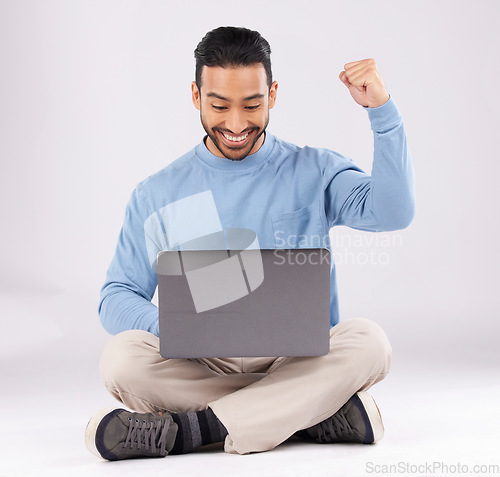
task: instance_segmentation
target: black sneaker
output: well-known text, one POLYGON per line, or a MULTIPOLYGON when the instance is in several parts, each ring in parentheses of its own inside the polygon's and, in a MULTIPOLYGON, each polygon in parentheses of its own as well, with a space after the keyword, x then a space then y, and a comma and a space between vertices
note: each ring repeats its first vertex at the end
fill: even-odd
POLYGON ((112 461, 131 458, 150 457, 165 457, 173 447, 178 427, 168 412, 135 413, 120 409, 106 409, 98 412, 90 420, 85 431, 85 439, 87 447, 94 455, 112 461))
POLYGON ((383 437, 384 429, 381 416, 377 406, 373 398, 366 392, 358 392, 349 399, 335 414, 321 422, 307 429, 297 432, 296 435, 307 440, 312 440, 320 443, 353 442, 368 444, 375 443, 383 437))

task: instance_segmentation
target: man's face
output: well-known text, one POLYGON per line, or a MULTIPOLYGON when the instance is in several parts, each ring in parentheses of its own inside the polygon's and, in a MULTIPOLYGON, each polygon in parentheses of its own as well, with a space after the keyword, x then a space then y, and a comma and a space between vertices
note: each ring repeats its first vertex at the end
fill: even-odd
POLYGON ((274 106, 276 98, 277 82, 273 82, 270 90, 268 89, 266 73, 262 64, 258 63, 254 65, 229 68, 203 66, 201 94, 194 81, 192 85, 192 97, 195 107, 200 110, 200 116, 202 124, 208 136, 206 146, 214 155, 232 160, 242 160, 248 155, 256 152, 264 142, 264 133, 269 121, 269 110, 274 106))

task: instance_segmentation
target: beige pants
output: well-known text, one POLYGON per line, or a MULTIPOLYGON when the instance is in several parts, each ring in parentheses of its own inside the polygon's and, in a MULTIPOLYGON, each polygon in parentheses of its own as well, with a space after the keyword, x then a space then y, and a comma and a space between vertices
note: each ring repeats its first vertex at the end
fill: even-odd
POLYGON ((224 450, 230 453, 246 454, 250 452, 270 450, 287 439, 298 430, 312 426, 332 415, 357 391, 365 390, 384 378, 389 371, 391 359, 391 346, 382 328, 373 321, 359 318, 343 321, 330 330, 330 350, 327 355, 318 357, 191 359, 163 359, 159 353, 159 339, 151 333, 138 330, 125 331, 113 337, 104 350, 100 368, 104 384, 113 396, 132 410, 140 412, 163 410, 174 412, 198 411, 210 407, 228 430, 224 450))

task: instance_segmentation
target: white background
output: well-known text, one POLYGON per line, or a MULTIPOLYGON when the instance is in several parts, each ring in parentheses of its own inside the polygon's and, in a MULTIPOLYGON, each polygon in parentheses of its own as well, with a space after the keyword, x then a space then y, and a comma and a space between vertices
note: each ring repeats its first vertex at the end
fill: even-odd
MULTIPOLYGON (((387 399, 404 384, 416 390, 410 371, 436 384, 448 378, 457 397, 481 376, 498 391, 499 336, 498 287, 499 176, 498 127, 500 60, 498 56, 500 5, 497 1, 460 2, 446 1, 259 1, 246 2, 102 1, 1 1, 0 6, 0 157, 1 161, 0 310, 1 314, 0 355, 3 403, 12 411, 42 406, 74 406, 88 418, 99 404, 114 404, 102 389, 97 372, 100 351, 109 337, 100 326, 97 310, 99 291, 115 248, 127 200, 136 184, 199 144, 204 133, 189 93, 194 76, 194 49, 206 32, 221 25, 244 26, 259 31, 270 43, 274 79, 279 82, 277 104, 270 114, 269 132, 294 144, 326 147, 350 157, 368 173, 372 168, 373 138, 366 112, 355 102, 337 77, 347 62, 374 57, 388 89, 402 113, 415 167, 417 210, 414 222, 406 230, 380 234, 365 233, 341 227, 330 232, 341 258, 337 264, 341 319, 362 316, 381 323, 393 344, 395 377, 383 384, 387 399), (365 263, 369 253, 375 262, 365 263)), ((445 421, 445 427, 473 412, 461 407, 445 421)), ((437 406, 450 406, 434 396, 437 406)), ((18 475, 13 464, 7 475, 18 475)))

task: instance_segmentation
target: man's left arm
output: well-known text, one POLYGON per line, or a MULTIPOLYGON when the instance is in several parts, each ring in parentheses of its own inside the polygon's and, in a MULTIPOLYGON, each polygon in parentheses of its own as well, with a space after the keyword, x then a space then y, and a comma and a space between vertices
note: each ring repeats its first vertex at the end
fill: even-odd
POLYGON ((331 160, 325 172, 325 208, 330 229, 335 225, 343 225, 362 230, 373 231, 386 231, 406 228, 415 216, 414 176, 413 165, 405 134, 402 117, 392 97, 388 94, 374 60, 369 59, 346 64, 345 70, 340 73, 339 78, 345 84, 354 100, 367 110, 374 136, 374 158, 371 176, 363 171, 346 158, 333 152, 331 160))

